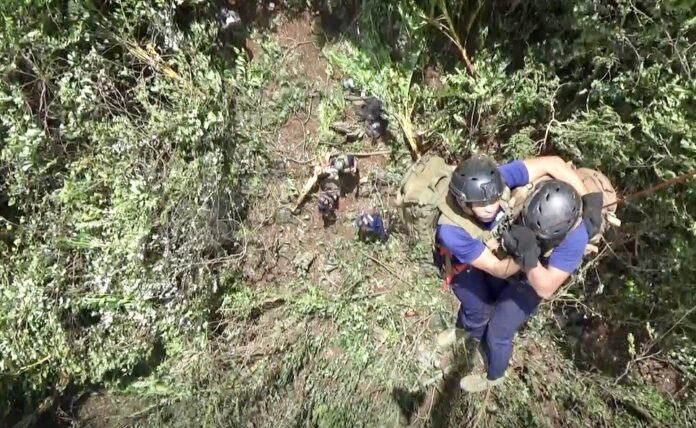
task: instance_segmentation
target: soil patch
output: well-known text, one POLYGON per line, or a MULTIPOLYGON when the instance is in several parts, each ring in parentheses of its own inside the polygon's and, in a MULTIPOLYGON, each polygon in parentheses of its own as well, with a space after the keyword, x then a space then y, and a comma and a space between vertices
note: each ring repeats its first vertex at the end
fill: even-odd
MULTIPOLYGON (((353 222, 359 213, 372 210, 381 198, 386 202, 388 195, 374 195, 364 184, 360 184, 350 192, 343 194, 338 203, 335 223, 326 225, 316 207, 318 190, 313 191, 297 214, 290 213, 296 197, 288 192, 291 183, 298 190, 311 175, 309 162, 306 166, 294 164, 290 162, 282 175, 268 183, 268 197, 259 198, 252 206, 249 218, 252 224, 262 225, 254 230, 254 240, 250 241, 247 249, 249 256, 245 258, 244 272, 248 280, 260 286, 274 283, 279 280, 293 278, 299 275, 308 275, 317 282, 330 270, 331 256, 327 249, 336 247, 340 239, 352 239, 357 236, 357 229, 353 226, 353 222)), ((368 177, 371 172, 380 170, 386 162, 385 156, 376 156, 372 158, 359 160, 360 177, 368 177)), ((288 147, 301 145, 301 136, 296 133, 288 132, 288 147), (291 136, 296 141, 290 141, 291 136)))
POLYGON ((684 390, 683 379, 675 368, 667 362, 652 358, 639 361, 635 364, 635 370, 647 383, 653 386, 658 390, 673 397, 678 396, 684 390))
MULTIPOLYGON (((648 384, 653 386, 660 391, 674 397, 679 395, 684 389, 684 382, 677 369, 657 356, 644 358, 641 353, 648 344, 650 339, 644 331, 633 331, 625 326, 616 324, 610 324, 606 320, 595 317, 590 317, 567 327, 568 340, 572 343, 570 347, 571 355, 580 368, 588 370, 598 370, 614 378, 624 375, 627 366, 630 365, 628 374, 639 377, 648 384), (628 335, 634 334, 635 349, 638 354, 634 360, 628 352, 629 346, 628 335)), ((646 355, 656 353, 658 349, 651 349, 646 355)))
MULTIPOLYGON (((317 137, 318 122, 315 117, 311 115, 312 105, 308 105, 308 112, 300 113, 299 112, 292 117, 283 125, 277 138, 276 143, 273 149, 278 154, 278 160, 282 161, 287 167, 293 170, 309 169, 302 166, 308 164, 316 157, 312 154, 308 153, 307 146, 310 139, 317 137)), ((308 102, 313 103, 314 99, 309 99, 308 102)))
POLYGON ((148 408, 149 404, 143 402, 142 398, 130 397, 120 397, 105 393, 99 393, 89 397, 79 409, 78 418, 80 427, 89 428, 100 428, 129 426, 137 421, 137 416, 146 414, 145 410, 148 408))
POLYGON ((313 30, 314 28, 314 20, 310 14, 306 12, 297 17, 289 20, 278 27, 276 32, 279 43, 288 52, 294 63, 298 67, 309 82, 323 87, 328 83, 329 79, 326 73, 327 65, 327 61, 321 54, 316 35, 313 30))

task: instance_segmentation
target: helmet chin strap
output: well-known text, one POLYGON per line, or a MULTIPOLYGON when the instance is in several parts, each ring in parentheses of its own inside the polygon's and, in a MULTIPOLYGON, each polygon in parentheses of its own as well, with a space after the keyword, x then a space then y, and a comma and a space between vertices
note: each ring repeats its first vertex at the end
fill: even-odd
POLYGON ((476 217, 469 203, 467 203, 462 206, 460 205, 461 208, 464 213, 470 216, 476 217))

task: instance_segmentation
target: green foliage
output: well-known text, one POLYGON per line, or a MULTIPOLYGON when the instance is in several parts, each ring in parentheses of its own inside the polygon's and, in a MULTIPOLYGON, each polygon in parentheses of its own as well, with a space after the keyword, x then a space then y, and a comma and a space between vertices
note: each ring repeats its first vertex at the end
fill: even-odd
MULTIPOLYGON (((118 396, 145 402, 139 411, 144 426, 243 423, 325 426, 396 423, 401 417, 399 408, 384 405, 398 389, 412 390, 429 374, 419 348, 430 336, 429 319, 448 319, 451 310, 435 292, 438 281, 417 266, 431 255, 426 248, 407 249, 396 235, 384 246, 367 246, 340 237, 318 250, 336 253, 340 282, 325 284, 303 270, 265 289, 239 280, 240 262, 255 257, 246 252, 250 238, 268 223, 252 224, 244 218, 251 201, 267 198, 268 180, 279 174, 266 151, 290 116, 315 101, 307 83, 288 64, 289 53, 273 35, 253 34, 258 48, 253 62, 217 40, 213 3, 200 0, 99 2, 15 0, 0 4, 5 29, 0 35, 0 253, 0 416, 26 414, 69 391, 104 387, 118 396), (380 267, 358 254, 371 253, 386 265, 380 267)), ((489 152, 501 160, 550 153, 605 171, 626 195, 696 168, 696 61, 693 50, 696 28, 692 1, 549 1, 500 3, 483 1, 296 1, 278 2, 290 14, 315 6, 321 16, 354 8, 347 34, 322 46, 331 74, 354 78, 359 90, 384 100, 397 153, 409 145, 444 152, 452 161, 470 152, 489 152), (474 63, 472 75, 452 39, 458 39, 474 63)), ((607 291, 597 300, 572 289, 568 292, 620 325, 654 325, 650 338, 689 380, 696 376, 693 328, 696 193, 693 184, 681 184, 620 205, 621 230, 608 235, 611 248, 596 269, 607 291)), ((648 413, 657 420, 677 426, 691 420, 688 402, 682 408, 647 384, 613 385, 613 381, 580 371, 570 362, 527 357, 528 367, 517 371, 493 403, 499 410, 485 420, 502 425, 636 425, 648 413), (548 417, 551 401, 561 413, 560 420, 548 417)), ((340 84, 319 95, 317 110, 321 138, 331 136, 328 126, 345 108, 340 84)), ((451 404, 457 424, 486 413, 486 403, 466 397, 451 404)), ((549 318, 539 316, 530 325, 534 344, 546 343, 534 335, 548 327, 549 318)), ((631 333, 631 358, 643 352, 638 330, 631 333)), ((393 163, 387 167, 395 183, 405 166, 393 163)), ((542 355, 560 355, 551 343, 542 355)), ((283 177, 288 188, 298 185, 283 177)))
MULTIPOLYGON (((554 151, 577 165, 599 168, 612 178, 621 194, 628 195, 696 169, 696 104, 696 88, 692 74, 696 64, 692 50, 695 35, 692 18, 681 3, 625 2, 609 5, 587 2, 533 2, 502 11, 494 6, 462 10, 454 22, 478 22, 477 34, 469 34, 469 55, 474 59, 476 75, 469 73, 461 60, 452 62, 451 50, 431 49, 447 40, 427 16, 438 10, 458 10, 452 1, 443 6, 431 1, 421 8, 405 2, 413 7, 391 5, 399 14, 372 14, 369 6, 362 16, 361 36, 338 47, 328 58, 361 83, 361 87, 388 100, 391 113, 406 113, 409 121, 397 120, 404 133, 418 134, 424 147, 434 147, 457 156, 472 151, 487 151, 504 160, 554 151), (401 57, 398 45, 381 43, 393 28, 401 28, 411 54, 401 57), (417 71, 428 68, 439 70, 440 87, 434 87, 418 77, 417 71), (372 51, 377 57, 390 60, 371 61, 372 51), (397 97, 401 87, 409 97, 397 97)), ((615 278, 608 297, 619 312, 628 307, 644 316, 657 310, 674 320, 696 303, 690 290, 696 272, 693 267, 696 200, 693 184, 680 184, 619 205, 619 215, 624 221, 611 257, 605 261, 607 277, 615 278), (623 285, 629 277, 635 287, 626 294, 623 285), (624 248, 636 249, 632 256, 624 248)))
POLYGON ((176 359, 182 339, 205 341, 216 295, 220 291, 219 272, 235 268, 233 264, 243 238, 238 232, 249 187, 246 179, 263 164, 261 148, 238 125, 248 108, 230 109, 236 97, 253 93, 265 77, 241 60, 221 67, 204 47, 216 46, 215 31, 207 19, 193 20, 187 32, 177 26, 175 17, 184 6, 208 14, 199 2, 150 5, 135 1, 98 8, 78 2, 3 2, 2 11, 7 26, 0 49, 5 84, 1 90, 3 140, 0 155, 3 165, 2 193, 9 196, 7 212, 16 213, 16 218, 2 218, 13 239, 2 249, 0 316, 0 368, 7 386, 0 413, 36 402, 48 392, 59 394, 67 387, 109 384, 149 371, 165 356, 176 359))

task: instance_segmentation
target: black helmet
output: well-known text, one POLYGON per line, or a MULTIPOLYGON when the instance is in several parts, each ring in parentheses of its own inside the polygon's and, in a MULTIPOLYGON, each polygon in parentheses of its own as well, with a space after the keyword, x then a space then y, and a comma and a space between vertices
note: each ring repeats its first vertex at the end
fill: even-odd
POLYGON ((497 166, 493 160, 489 158, 481 156, 475 156, 460 163, 454 171, 449 185, 449 189, 453 196, 459 200, 469 203, 478 202, 488 203, 493 202, 501 197, 505 187, 502 177, 497 168, 497 166))
POLYGON ((522 213, 522 223, 534 232, 544 246, 554 246, 559 244, 573 227, 581 214, 582 208, 581 197, 572 186, 564 182, 556 180, 547 180, 538 184, 526 201, 522 213))

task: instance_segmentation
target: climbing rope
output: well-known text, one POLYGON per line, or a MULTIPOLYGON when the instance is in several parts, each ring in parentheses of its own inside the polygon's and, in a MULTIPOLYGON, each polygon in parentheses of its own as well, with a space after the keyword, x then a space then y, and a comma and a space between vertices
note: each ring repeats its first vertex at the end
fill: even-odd
POLYGON ((653 193, 675 184, 677 184, 688 181, 692 177, 696 175, 696 168, 671 179, 662 182, 645 189, 637 191, 619 198, 614 202, 604 205, 603 208, 609 207, 618 203, 636 199, 653 193))

